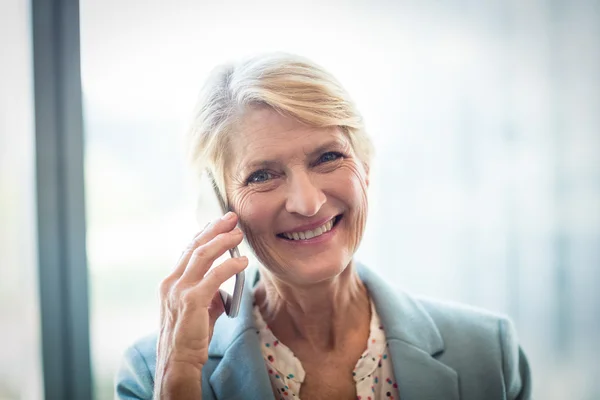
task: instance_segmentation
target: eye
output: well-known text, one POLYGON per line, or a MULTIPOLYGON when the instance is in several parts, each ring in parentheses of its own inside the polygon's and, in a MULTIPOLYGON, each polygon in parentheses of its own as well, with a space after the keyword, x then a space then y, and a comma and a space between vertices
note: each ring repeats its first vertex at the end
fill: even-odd
POLYGON ((334 161, 343 157, 342 153, 336 152, 326 152, 318 159, 317 164, 319 164, 334 161))
POLYGON ((260 183, 265 182, 272 178, 273 177, 271 173, 265 170, 260 170, 251 174, 248 178, 246 182, 247 184, 254 183, 260 183))

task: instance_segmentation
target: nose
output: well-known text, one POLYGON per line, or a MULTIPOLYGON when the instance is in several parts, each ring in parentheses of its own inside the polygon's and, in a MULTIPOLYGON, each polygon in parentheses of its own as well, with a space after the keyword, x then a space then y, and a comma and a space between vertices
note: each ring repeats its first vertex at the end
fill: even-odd
POLYGON ((303 172, 294 174, 290 179, 289 182, 286 204, 286 210, 290 213, 294 213, 306 216, 313 216, 317 214, 321 207, 326 201, 326 197, 322 190, 315 186, 307 173, 303 172))

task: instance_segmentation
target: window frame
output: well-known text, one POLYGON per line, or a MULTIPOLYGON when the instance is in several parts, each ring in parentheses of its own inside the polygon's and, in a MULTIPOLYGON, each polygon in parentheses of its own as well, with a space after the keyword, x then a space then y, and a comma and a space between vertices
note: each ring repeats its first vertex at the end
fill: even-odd
POLYGON ((89 333, 89 313, 84 184, 84 147, 80 58, 79 1, 75 0, 31 0, 33 51, 36 157, 36 180, 38 259, 44 389, 46 399, 92 399, 92 390, 89 333))

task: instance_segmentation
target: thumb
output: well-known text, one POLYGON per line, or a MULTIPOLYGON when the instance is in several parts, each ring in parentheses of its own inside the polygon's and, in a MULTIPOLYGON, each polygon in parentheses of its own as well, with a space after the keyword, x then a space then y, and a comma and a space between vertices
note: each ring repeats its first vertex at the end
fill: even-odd
MULTIPOLYGON (((209 324, 210 328, 209 333, 209 341, 212 337, 213 331, 216 321, 225 311, 222 294, 221 296, 222 289, 219 289, 214 295, 208 308, 209 318, 209 324)), ((223 297, 228 295, 223 291, 223 297)))

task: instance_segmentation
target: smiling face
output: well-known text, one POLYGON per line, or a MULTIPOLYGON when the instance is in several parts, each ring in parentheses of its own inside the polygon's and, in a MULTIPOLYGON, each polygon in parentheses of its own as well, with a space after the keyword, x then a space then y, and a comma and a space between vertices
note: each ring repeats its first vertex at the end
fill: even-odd
POLYGON ((348 138, 340 128, 314 128, 282 115, 267 107, 253 108, 246 114, 230 147, 232 157, 226 164, 226 185, 230 206, 238 215, 247 239, 262 264, 279 279, 297 285, 316 283, 333 278, 343 271, 350 262, 361 240, 366 222, 368 174, 363 164, 357 157, 348 138))

